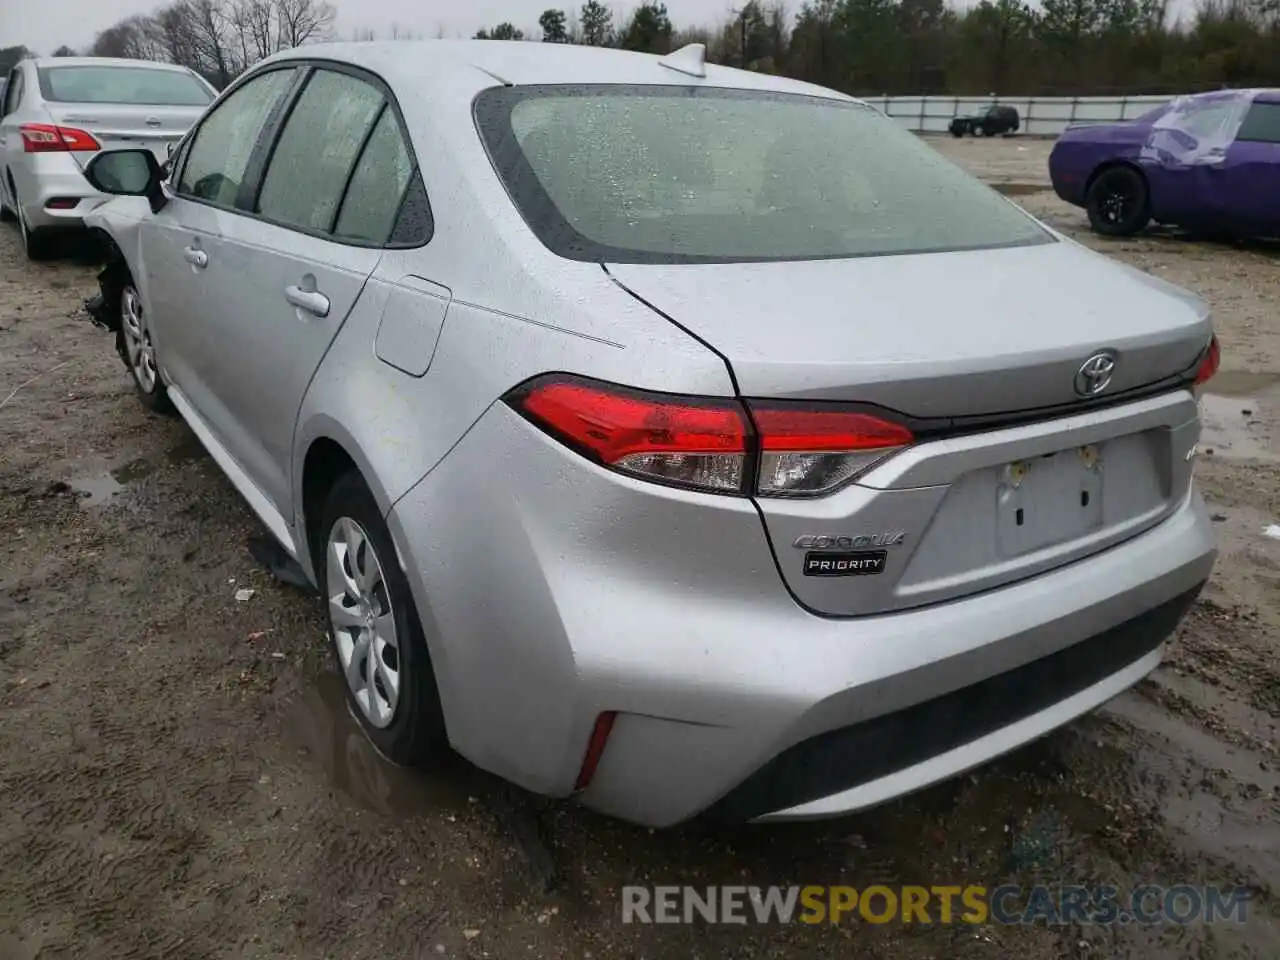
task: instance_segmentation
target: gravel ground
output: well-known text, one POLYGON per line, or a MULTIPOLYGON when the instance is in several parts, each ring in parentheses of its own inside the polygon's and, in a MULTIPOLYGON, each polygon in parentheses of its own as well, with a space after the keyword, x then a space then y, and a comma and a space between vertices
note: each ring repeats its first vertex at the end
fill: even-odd
POLYGON ((940 139, 935 144, 1071 236, 1197 291, 1214 305, 1225 361, 1206 403, 1206 448, 1197 475, 1214 512, 1224 551, 1213 579, 1152 678, 1102 711, 976 773, 855 817, 817 825, 651 833, 514 791, 460 762, 429 773, 393 770, 372 754, 342 709, 341 683, 329 668, 319 603, 271 580, 245 550, 260 527, 181 421, 144 413, 106 336, 85 321, 78 306, 95 288, 93 267, 73 260, 33 266, 20 259, 14 231, 0 228, 0 526, 10 547, 0 555, 0 958, 534 957, 538 958, 795 957, 991 958, 1280 956, 1280 760, 1276 724, 1280 714, 1280 543, 1261 532, 1280 518, 1280 336, 1275 317, 1280 278, 1277 248, 1199 243, 1165 234, 1112 243, 1088 234, 1083 215, 1047 193, 1043 141, 940 139), (1207 926, 677 925, 622 925, 617 891, 623 884, 1029 883, 1034 881, 1248 885, 1254 894, 1247 923, 1207 926))

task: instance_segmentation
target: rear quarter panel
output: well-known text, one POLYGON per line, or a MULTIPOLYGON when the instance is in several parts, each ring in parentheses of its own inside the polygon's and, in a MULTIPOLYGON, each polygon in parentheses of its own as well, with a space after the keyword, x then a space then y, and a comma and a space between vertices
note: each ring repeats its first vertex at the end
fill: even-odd
POLYGON ((1062 133, 1050 153, 1049 168, 1051 182, 1057 195, 1066 202, 1079 206, 1084 206, 1086 189, 1094 172, 1104 165, 1114 162, 1128 162, 1140 167, 1139 154, 1146 137, 1145 129, 1124 125, 1097 125, 1068 129, 1062 133))

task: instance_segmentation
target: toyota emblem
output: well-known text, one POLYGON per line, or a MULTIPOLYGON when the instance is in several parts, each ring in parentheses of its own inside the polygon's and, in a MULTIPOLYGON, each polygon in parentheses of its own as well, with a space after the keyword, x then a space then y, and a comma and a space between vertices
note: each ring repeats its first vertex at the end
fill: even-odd
POLYGON ((1082 397, 1092 397, 1101 394, 1109 385, 1114 375, 1116 364, 1116 357, 1111 352, 1099 352, 1090 357, 1081 365, 1074 378, 1074 388, 1076 393, 1082 397))

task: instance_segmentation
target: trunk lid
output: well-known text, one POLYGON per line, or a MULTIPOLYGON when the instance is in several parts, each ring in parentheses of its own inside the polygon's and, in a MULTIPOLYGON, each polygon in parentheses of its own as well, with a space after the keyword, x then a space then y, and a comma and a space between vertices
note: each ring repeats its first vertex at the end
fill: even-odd
POLYGON ((1182 290, 1066 241, 1004 250, 769 264, 673 265, 609 264, 618 281, 725 356, 745 397, 871 403, 929 423, 947 436, 920 440, 832 494, 811 499, 756 498, 784 580, 797 600, 817 613, 841 616, 872 614, 950 600, 1052 569, 1115 545, 1157 524, 1186 498, 1199 426, 1194 396, 1171 383, 1195 364, 1212 334, 1204 304, 1182 290), (1084 360, 1105 349, 1116 364, 1103 400, 1170 379, 1170 391, 1104 407, 1081 401, 1074 386, 1084 360))
MULTIPOLYGON (((55 125, 80 129, 90 133, 104 150, 147 148, 162 162, 166 161, 169 144, 175 144, 184 135, 202 114, 205 108, 197 106, 135 105, 96 103, 47 103, 46 107, 55 125)), ((90 151, 73 151, 72 155, 82 170, 97 153, 90 151)))
POLYGON ((677 265, 610 264, 607 269, 624 286, 719 351, 730 364, 744 396, 869 402, 920 418, 1001 414, 1074 403, 1074 376, 1085 359, 1103 348, 1116 352, 1118 362, 1107 396, 1138 388, 1189 368, 1212 333, 1204 305, 1175 286, 1065 241, 1012 249, 803 262, 677 265))

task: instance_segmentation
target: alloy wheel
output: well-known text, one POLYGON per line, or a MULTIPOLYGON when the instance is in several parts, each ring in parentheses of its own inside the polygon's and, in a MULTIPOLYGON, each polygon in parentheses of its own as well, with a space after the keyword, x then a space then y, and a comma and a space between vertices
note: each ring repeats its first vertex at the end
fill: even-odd
POLYGON ((1132 207, 1137 200, 1122 182, 1111 185, 1099 202, 1098 208, 1104 220, 1109 224, 1118 225, 1126 221, 1132 212, 1132 207))
POLYGON ((136 288, 126 284, 121 295, 121 316, 129 367, 142 390, 149 394, 155 390, 158 377, 155 360, 155 351, 143 318, 143 309, 136 288))
POLYGON ((381 563, 366 531, 352 519, 341 516, 330 530, 326 550, 326 574, 329 617, 342 671, 355 701, 365 719, 374 727, 385 728, 394 720, 401 687, 399 635, 381 563))

